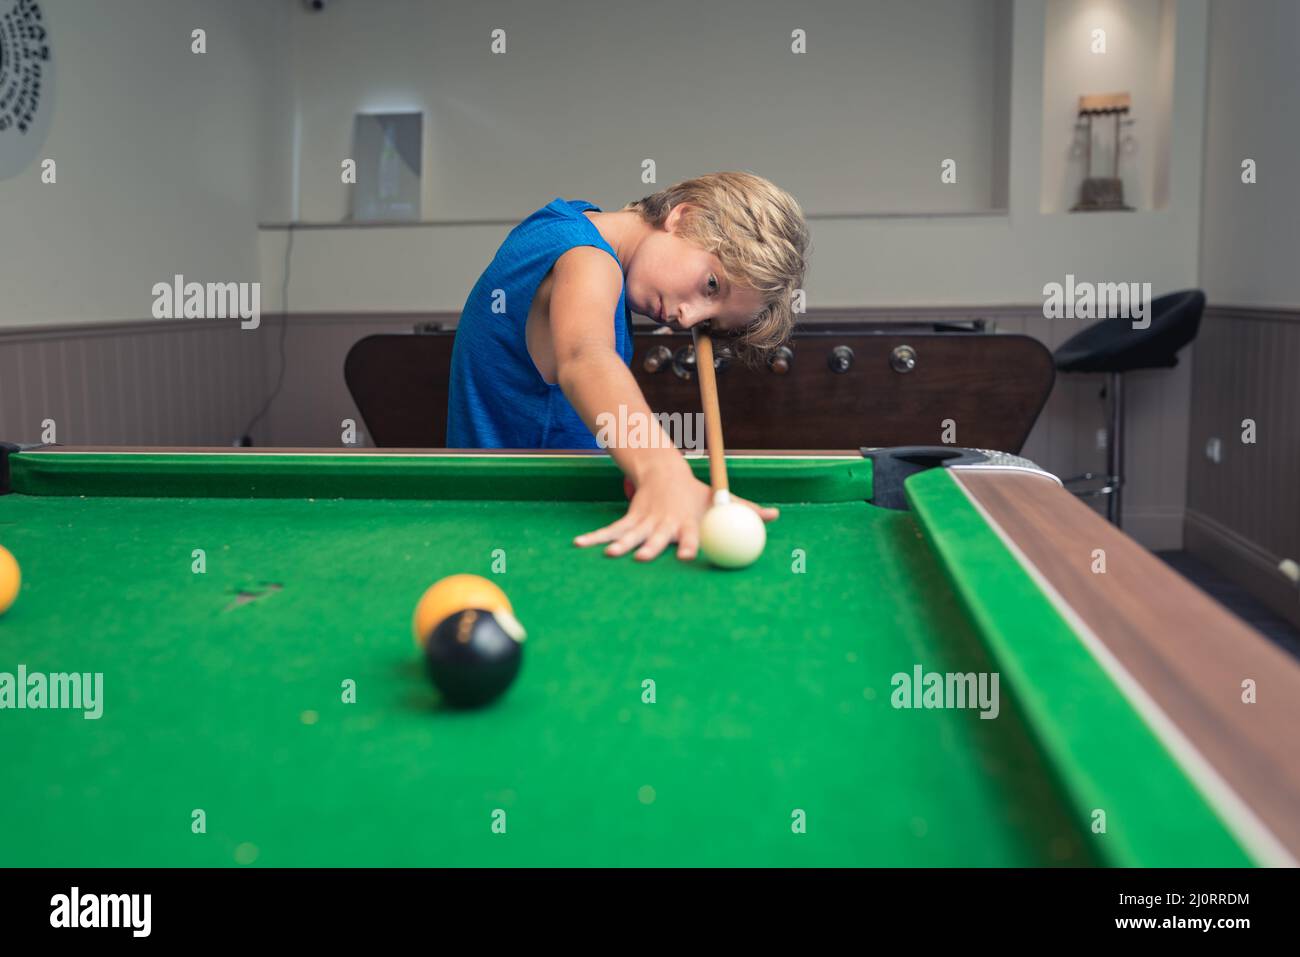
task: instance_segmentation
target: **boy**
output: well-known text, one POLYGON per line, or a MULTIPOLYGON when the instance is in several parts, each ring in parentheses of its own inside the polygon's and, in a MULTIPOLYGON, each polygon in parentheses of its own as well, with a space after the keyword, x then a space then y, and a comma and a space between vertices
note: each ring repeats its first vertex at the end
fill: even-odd
MULTIPOLYGON (((627 421, 652 414, 628 366, 632 358, 631 311, 680 332, 706 322, 715 333, 734 335, 747 357, 761 356, 787 339, 793 327, 792 296, 803 282, 808 231, 797 202, 770 182, 747 173, 723 172, 685 181, 610 213, 589 203, 557 199, 525 220, 511 232, 469 295, 454 339, 446 446, 453 448, 596 448, 597 415, 627 407, 627 421)), ((657 448, 610 447, 609 452, 636 489, 624 518, 574 540, 580 547, 607 543, 606 555, 620 556, 634 549, 637 560, 652 560, 672 541, 681 560, 693 560, 698 549, 698 525, 711 502, 710 486, 695 479, 682 453, 662 434, 657 448)), ((770 522, 778 511, 749 504, 770 522)))

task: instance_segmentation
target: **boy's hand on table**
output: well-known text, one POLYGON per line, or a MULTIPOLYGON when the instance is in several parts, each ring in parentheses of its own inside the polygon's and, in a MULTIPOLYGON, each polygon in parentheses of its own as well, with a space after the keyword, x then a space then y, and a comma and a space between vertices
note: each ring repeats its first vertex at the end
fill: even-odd
MULTIPOLYGON (((634 486, 628 510, 624 517, 609 525, 577 537, 574 544, 583 547, 609 543, 604 553, 611 557, 619 557, 634 549, 637 561, 648 561, 657 557, 670 543, 677 542, 677 557, 684 561, 692 561, 698 553, 699 526, 712 501, 712 488, 695 477, 683 460, 684 469, 652 472, 638 485, 634 486)), ((780 515, 777 509, 765 508, 733 495, 731 500, 753 507, 765 521, 772 521, 780 515)))

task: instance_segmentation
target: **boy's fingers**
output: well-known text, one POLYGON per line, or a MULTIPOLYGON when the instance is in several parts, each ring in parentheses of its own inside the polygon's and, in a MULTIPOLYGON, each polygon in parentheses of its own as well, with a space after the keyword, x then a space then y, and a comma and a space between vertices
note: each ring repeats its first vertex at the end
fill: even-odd
POLYGON ((649 561, 658 556, 673 538, 671 530, 661 527, 650 536, 636 553, 634 557, 639 561, 649 561))
POLYGON ((606 543, 617 539, 631 524, 630 516, 625 516, 619 520, 604 527, 575 537, 574 544, 583 547, 606 543))
POLYGON ((753 509, 766 521, 775 521, 779 516, 779 510, 772 507, 761 506, 752 501, 735 496, 732 499, 753 509))
POLYGON ((623 532, 616 540, 605 549, 605 554, 610 557, 618 557, 637 547, 645 541, 651 528, 643 523, 623 532))
POLYGON ((681 561, 692 561, 698 553, 698 529, 694 525, 684 529, 679 536, 677 556, 681 561))

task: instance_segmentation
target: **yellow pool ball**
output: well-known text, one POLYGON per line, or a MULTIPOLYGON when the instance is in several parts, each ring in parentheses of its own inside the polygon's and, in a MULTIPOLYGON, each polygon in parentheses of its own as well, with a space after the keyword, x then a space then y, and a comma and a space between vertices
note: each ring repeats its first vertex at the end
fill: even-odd
POLYGON ((0 614, 2 614, 12 605, 18 594, 21 582, 21 574, 19 566, 13 555, 4 547, 0 545, 0 614))
POLYGON ((505 593, 494 583, 480 576, 469 574, 455 574, 442 579, 427 589, 417 604, 413 618, 413 635, 418 646, 422 647, 433 630, 440 622, 454 614, 472 608, 491 612, 502 611, 513 614, 513 609, 505 593))

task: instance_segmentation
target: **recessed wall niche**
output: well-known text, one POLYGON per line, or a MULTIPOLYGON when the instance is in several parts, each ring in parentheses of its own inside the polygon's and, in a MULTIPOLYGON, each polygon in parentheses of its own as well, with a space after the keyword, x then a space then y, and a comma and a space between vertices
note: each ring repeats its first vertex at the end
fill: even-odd
MULTIPOLYGON (((1090 192, 1095 194, 1098 177, 1110 177, 1117 168, 1125 205, 1139 211, 1164 209, 1168 198, 1176 7, 1174 0, 1048 0, 1045 17, 1041 186, 1040 209, 1042 213, 1059 213, 1094 204, 1083 202, 1085 178, 1093 176, 1090 192), (1129 109, 1118 125, 1094 116, 1089 124, 1080 114, 1080 97, 1127 94, 1129 109)), ((1079 213, 1084 216, 1116 214, 1108 211, 1079 213)))

